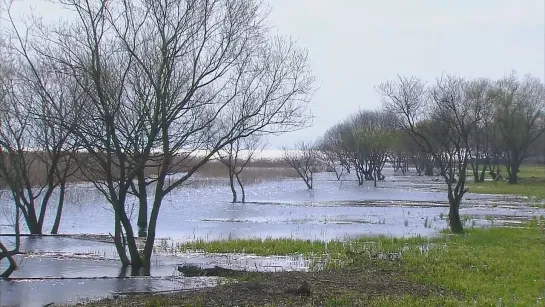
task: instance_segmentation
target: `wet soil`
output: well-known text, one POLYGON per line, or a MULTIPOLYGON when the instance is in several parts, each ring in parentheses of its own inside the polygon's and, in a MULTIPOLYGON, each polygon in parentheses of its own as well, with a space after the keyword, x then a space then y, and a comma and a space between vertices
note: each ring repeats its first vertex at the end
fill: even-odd
POLYGON ((426 297, 432 294, 447 294, 444 289, 435 286, 416 284, 407 280, 400 272, 374 265, 366 265, 362 267, 338 269, 316 273, 300 272, 258 273, 242 273, 237 279, 217 287, 198 290, 171 293, 131 295, 98 301, 87 304, 85 306, 249 306, 329 306, 336 300, 340 299, 352 306, 366 306, 375 296, 402 296, 408 294, 426 297), (310 293, 306 292, 305 281, 310 285, 310 293))

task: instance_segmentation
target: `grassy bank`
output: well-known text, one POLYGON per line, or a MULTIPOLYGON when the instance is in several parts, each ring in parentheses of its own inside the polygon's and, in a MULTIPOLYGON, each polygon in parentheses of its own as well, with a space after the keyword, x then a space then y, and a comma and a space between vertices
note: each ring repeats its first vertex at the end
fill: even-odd
MULTIPOLYGON (((468 176, 468 185, 471 191, 469 192, 487 194, 505 194, 518 195, 537 200, 541 200, 545 199, 545 166, 532 165, 530 166, 522 166, 519 175, 519 184, 509 184, 505 181, 499 181, 495 182, 491 181, 487 181, 480 183, 474 183, 472 176, 468 176)), ((507 175, 505 171, 501 173, 506 177, 507 175)), ((487 179, 491 179, 490 178, 487 174, 487 179)))
POLYGON ((289 255, 299 253, 312 257, 323 254, 330 254, 342 264, 322 271, 304 273, 296 272, 250 274, 242 273, 238 281, 211 289, 180 293, 151 296, 138 296, 98 302, 93 306, 224 306, 228 305, 251 306, 392 306, 400 305, 415 306, 541 306, 545 301, 545 243, 543 225, 533 225, 520 228, 471 229, 463 236, 444 235, 431 239, 415 238, 411 239, 373 238, 362 238, 348 242, 335 242, 328 244, 309 241, 279 240, 242 240, 205 243, 199 242, 183 245, 181 249, 188 250, 198 249, 213 252, 244 252, 265 255, 289 255), (304 280, 309 280, 313 294, 309 298, 290 294, 290 289, 295 289, 304 280))

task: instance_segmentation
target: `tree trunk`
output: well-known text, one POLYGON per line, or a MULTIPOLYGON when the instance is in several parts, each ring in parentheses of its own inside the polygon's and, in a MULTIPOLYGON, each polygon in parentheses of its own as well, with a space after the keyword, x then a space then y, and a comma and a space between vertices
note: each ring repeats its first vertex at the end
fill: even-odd
POLYGON ((377 185, 377 171, 378 170, 374 169, 374 177, 373 175, 374 179, 374 186, 376 189, 377 185))
POLYGON ((433 167, 429 165, 426 165, 425 168, 424 175, 427 176, 433 176, 433 167))
MULTIPOLYGON (((229 181, 232 194, 233 198, 232 199, 232 203, 236 203, 237 201, 237 194, 236 190, 234 186, 234 177, 235 175, 231 168, 229 166, 229 181)), ((238 181, 238 177, 237 175, 237 179, 238 181)), ((239 183, 240 185, 240 182, 239 183)))
POLYGON ((145 180, 145 175, 144 171, 138 172, 138 179, 137 177, 138 185, 139 211, 137 224, 138 230, 138 237, 147 237, 147 231, 148 223, 147 225, 148 215, 147 189, 147 186, 145 180))
POLYGON ((45 218, 46 213, 48 204, 51 197, 53 193, 55 188, 52 184, 48 184, 46 192, 41 203, 40 213, 38 221, 39 228, 43 230, 43 225, 45 218))
POLYGON ((241 199, 242 203, 245 203, 245 192, 244 187, 239 177, 239 174, 235 174, 236 176, 237 181, 239 186, 240 186, 241 190, 242 197, 241 199))
POLYGON ((518 176, 520 165, 518 165, 518 163, 513 164, 515 165, 510 165, 508 175, 509 175, 508 182, 510 184, 518 184, 518 176))
POLYGON ((4 245, 0 242, 0 260, 4 259, 2 258, 7 258, 9 263, 9 265, 7 269, 1 274, 0 273, 0 278, 7 278, 14 272, 17 267, 17 265, 13 257, 12 253, 9 252, 4 245))
POLYGON ((42 235, 42 230, 39 224, 38 220, 34 206, 34 202, 30 201, 31 202, 25 202, 25 200, 19 195, 12 193, 15 203, 16 208, 25 208, 26 212, 22 210, 25 221, 29 230, 30 234, 38 235, 42 235))
POLYGON ((356 170, 356 173, 358 181, 359 186, 363 185, 363 176, 361 172, 361 170, 360 172, 357 168, 356 170))
POLYGON ((160 206, 163 198, 162 191, 156 191, 156 193, 150 217, 148 232, 148 234, 143 252, 142 267, 151 267, 151 257, 153 250, 154 242, 156 234, 156 230, 157 220, 159 214, 160 206))
POLYGON ((489 163, 489 161, 486 161, 485 164, 484 164, 480 174, 479 182, 483 182, 485 181, 486 171, 488 167, 489 163))
POLYGON ((126 244, 127 245, 130 257, 130 265, 134 267, 141 267, 143 264, 143 262, 137 247, 136 241, 133 229, 129 219, 123 210, 120 214, 120 218, 121 224, 124 230, 125 230, 126 244))
POLYGON ((60 184, 59 191, 59 197, 56 215, 53 227, 51 231, 51 234, 58 234, 62 213, 64 202, 66 187, 66 183, 64 182, 60 184))
POLYGON ((27 213, 29 214, 24 214, 24 216, 27 226, 29 230, 30 234, 37 235, 41 235, 42 233, 42 229, 40 228, 35 214, 33 214, 27 213))
POLYGON ((125 247, 125 243, 123 239, 122 238, 122 229, 119 215, 116 211, 115 216, 115 223, 114 242, 116 249, 123 266, 127 266, 130 265, 130 261, 127 256, 125 247))
POLYGON ((449 225, 453 233, 460 234, 464 233, 463 225, 460 217, 459 212, 460 200, 456 198, 449 195, 449 225))
POLYGON ((480 174, 479 170, 479 166, 478 163, 477 158, 475 158, 475 162, 471 163, 472 172, 473 174, 475 184, 480 182, 480 178, 479 174, 480 174))
POLYGON ((312 188, 312 179, 310 178, 304 178, 304 181, 308 189, 312 190, 313 186, 312 188))

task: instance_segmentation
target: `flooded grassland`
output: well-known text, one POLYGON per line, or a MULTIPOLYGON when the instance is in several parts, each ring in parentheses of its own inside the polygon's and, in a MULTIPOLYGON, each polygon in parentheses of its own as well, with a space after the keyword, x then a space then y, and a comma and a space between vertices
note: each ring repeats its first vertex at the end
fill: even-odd
MULTIPOLYGON (((299 239, 323 242, 340 241, 365 236, 412 237, 436 237, 447 225, 446 217, 448 209, 442 184, 428 177, 400 176, 387 169, 385 181, 375 188, 369 182, 360 187, 350 176, 338 182, 332 173, 318 173, 314 191, 308 191, 300 180, 283 175, 265 180, 253 180, 246 185, 248 203, 230 203, 231 195, 226 179, 197 176, 165 198, 158 221, 156 246, 152 266, 149 272, 136 272, 121 267, 109 235, 113 230, 113 215, 103 197, 89 184, 77 184, 70 187, 61 227, 62 236, 23 237, 23 250, 26 254, 16 257, 20 266, 9 281, 0 281, 0 306, 41 306, 51 303, 71 303, 132 293, 174 291, 210 287, 226 282, 222 277, 207 276, 187 277, 177 270, 180 265, 191 264, 207 267, 218 266, 236 270, 273 272, 284 271, 306 271, 316 268, 317 263, 303 253, 294 253, 290 256, 260 256, 250 253, 216 253, 199 250, 179 249, 183 244, 224 240, 247 239, 299 239)), ((516 225, 536 217, 545 216, 545 210, 531 205, 527 199, 508 195, 469 194, 464 199, 460 213, 464 218, 465 226, 470 228, 494 225, 516 225)), ((3 213, 1 233, 10 233, 9 218, 10 199, 4 194, 2 199, 3 213)), ((11 237, 2 237, 2 241, 10 243, 11 237)))

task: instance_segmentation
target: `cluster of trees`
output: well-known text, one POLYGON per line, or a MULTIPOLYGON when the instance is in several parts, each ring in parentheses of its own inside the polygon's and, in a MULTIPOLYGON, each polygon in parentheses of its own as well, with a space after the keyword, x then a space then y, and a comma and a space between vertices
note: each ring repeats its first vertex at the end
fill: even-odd
POLYGON ((309 145, 296 147, 297 156, 290 159, 306 167, 323 163, 336 174, 340 181, 343 172, 355 171, 360 186, 366 180, 376 181, 385 179, 381 172, 387 161, 391 162, 395 170, 406 172, 412 164, 419 174, 434 175, 434 171, 443 177, 448 188, 448 198, 450 206, 449 221, 452 231, 456 233, 464 232, 458 211, 461 201, 468 189, 466 185, 466 174, 470 170, 475 182, 483 182, 488 172, 495 180, 501 179, 500 164, 506 168, 509 184, 517 184, 519 169, 524 160, 532 156, 542 154, 545 135, 545 87, 540 79, 530 76, 519 77, 514 73, 495 81, 484 78, 469 80, 445 74, 430 86, 416 77, 399 76, 397 80, 382 83, 376 90, 383 96, 383 109, 379 111, 361 111, 329 129, 312 147, 314 154, 309 154, 309 145))
POLYGON ((468 190, 466 186, 466 171, 471 168, 475 181, 483 181, 487 166, 496 178, 498 168, 492 169, 491 165, 503 162, 507 171, 509 184, 517 184, 519 168, 523 161, 534 153, 537 142, 545 131, 545 88, 541 80, 527 75, 520 79, 513 73, 496 81, 485 79, 466 80, 455 76, 444 76, 437 80, 435 84, 428 86, 421 80, 415 77, 400 77, 395 81, 385 82, 377 88, 383 96, 386 109, 398 116, 400 129, 410 136, 422 151, 432 157, 434 165, 437 166, 448 187, 449 219, 451 230, 456 233, 464 232, 459 213, 459 209, 462 198, 468 190))
MULTIPOLYGON (((267 12, 260 1, 230 0, 125 1, 121 0, 101 0, 95 1, 57 0, 74 18, 60 25, 46 25, 37 20, 25 28, 17 27, 9 9, 6 17, 13 27, 2 31, 0 70, 0 177, 10 190, 15 203, 16 233, 19 228, 19 213, 23 216, 30 233, 41 235, 51 195, 58 193, 57 216, 53 232, 58 232, 67 178, 77 172, 81 179, 91 181, 111 205, 115 245, 122 263, 137 268, 150 266, 157 222, 163 198, 187 180, 205 163, 218 154, 228 162, 235 149, 252 143, 251 137, 292 131, 307 125, 309 118, 308 106, 314 79, 309 68, 306 50, 299 48, 295 42, 272 34, 265 22, 267 12), (129 204, 137 202, 139 235, 145 237, 144 248, 138 248, 129 212, 129 204), (44 180, 34 179, 38 163, 44 168, 44 180), (170 176, 188 164, 188 170, 180 177, 170 176)), ((1 245, 0 259, 15 254, 1 245)), ((231 180, 238 179, 239 166, 233 166, 231 180)))

